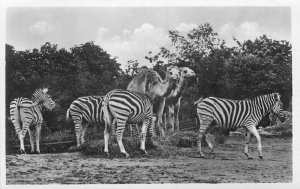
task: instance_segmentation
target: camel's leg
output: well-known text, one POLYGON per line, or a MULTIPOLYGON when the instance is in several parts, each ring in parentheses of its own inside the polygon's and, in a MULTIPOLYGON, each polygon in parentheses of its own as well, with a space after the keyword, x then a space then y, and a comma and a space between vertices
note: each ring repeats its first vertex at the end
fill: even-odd
POLYGON ((165 131, 163 127, 163 112, 165 105, 165 98, 161 98, 159 105, 158 103, 159 107, 156 113, 157 117, 156 126, 156 128, 159 128, 160 139, 163 140, 161 139, 165 138, 165 131))
POLYGON ((173 120, 174 124, 173 122, 174 126, 174 131, 178 132, 179 130, 179 115, 180 105, 180 101, 181 97, 175 105, 174 108, 174 118, 173 120))
POLYGON ((168 121, 167 122, 167 127, 172 131, 170 132, 174 132, 174 106, 172 105, 173 106, 168 106, 168 113, 167 117, 168 121))

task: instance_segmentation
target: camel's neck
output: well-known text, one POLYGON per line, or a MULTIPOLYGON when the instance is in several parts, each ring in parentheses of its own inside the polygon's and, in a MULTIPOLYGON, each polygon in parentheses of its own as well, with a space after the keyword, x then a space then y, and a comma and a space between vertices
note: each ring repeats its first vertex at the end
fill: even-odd
POLYGON ((158 84, 158 85, 155 90, 155 92, 157 95, 158 96, 165 97, 171 94, 171 92, 175 89, 175 85, 174 85, 176 81, 172 80, 171 81, 168 77, 163 83, 158 84))
POLYGON ((177 84, 175 89, 173 93, 173 97, 180 97, 183 93, 187 86, 188 81, 187 80, 185 77, 181 77, 178 83, 177 84))

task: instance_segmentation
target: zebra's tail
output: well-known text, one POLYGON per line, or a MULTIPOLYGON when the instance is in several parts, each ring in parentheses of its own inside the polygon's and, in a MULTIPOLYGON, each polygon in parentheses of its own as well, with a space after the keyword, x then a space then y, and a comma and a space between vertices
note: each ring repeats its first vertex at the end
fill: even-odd
POLYGON ((66 113, 66 122, 69 123, 71 119, 70 118, 70 109, 69 107, 66 113))
POLYGON ((18 106, 19 103, 18 100, 15 100, 11 102, 10 107, 10 119, 15 128, 15 129, 18 135, 19 133, 22 129, 21 130, 20 119, 21 121, 20 116, 20 108, 18 106))
POLYGON ((201 96, 198 100, 194 102, 194 105, 196 105, 201 102, 203 101, 201 100, 205 99, 201 96))
POLYGON ((106 127, 113 125, 112 124, 112 121, 111 116, 109 112, 108 105, 109 101, 109 97, 106 96, 104 99, 103 104, 102 110, 103 110, 104 119, 105 125, 105 129, 111 129, 106 127))

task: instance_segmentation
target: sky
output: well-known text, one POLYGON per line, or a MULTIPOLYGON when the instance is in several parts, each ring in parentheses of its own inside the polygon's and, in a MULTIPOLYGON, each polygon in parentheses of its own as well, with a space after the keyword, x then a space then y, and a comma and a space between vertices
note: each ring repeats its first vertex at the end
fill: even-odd
POLYGON ((160 47, 169 47, 171 42, 167 32, 170 30, 177 30, 184 35, 193 28, 205 23, 210 23, 213 27, 214 31, 218 33, 221 39, 224 39, 229 46, 234 45, 233 38, 234 37, 241 41, 249 39, 254 39, 264 34, 274 39, 291 41, 291 10, 288 6, 272 7, 261 6, 257 7, 246 6, 242 7, 232 7, 228 6, 218 7, 188 6, 124 7, 118 7, 110 6, 108 7, 7 7, 6 12, 6 43, 15 47, 15 50, 24 50, 28 49, 39 48, 46 42, 53 44, 57 44, 59 48, 64 48, 68 50, 72 47, 91 41, 93 41, 113 57, 118 57, 117 60, 124 68, 128 60, 138 60, 142 66, 147 62, 144 57, 151 51, 154 53, 158 52, 160 47))

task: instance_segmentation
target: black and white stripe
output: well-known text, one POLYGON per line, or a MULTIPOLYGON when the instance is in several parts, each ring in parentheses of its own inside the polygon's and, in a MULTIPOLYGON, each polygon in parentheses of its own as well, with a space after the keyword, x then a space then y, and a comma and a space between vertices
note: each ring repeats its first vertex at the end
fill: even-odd
MULTIPOLYGON (((141 150, 146 154, 145 147, 145 141, 147 129, 149 127, 151 127, 151 123, 153 114, 152 105, 150 99, 146 96, 142 94, 126 90, 114 90, 110 92, 105 96, 103 110, 104 108, 106 126, 104 134, 105 144, 105 152, 108 153, 108 141, 109 135, 108 130, 111 126, 113 120, 117 121, 116 122, 116 132, 117 140, 121 153, 125 154, 127 158, 129 156, 124 147, 122 142, 123 132, 125 128, 126 123, 131 124, 137 124, 142 125, 141 132, 141 150)), ((149 135, 152 135, 152 132, 150 132, 149 135)))
POLYGON ((71 116, 74 123, 77 142, 77 146, 80 147, 84 142, 84 135, 88 125, 93 124, 98 126, 103 124, 104 128, 104 124, 102 106, 104 97, 102 96, 83 96, 85 97, 80 97, 73 101, 67 111, 66 115, 66 119, 68 120, 70 115, 71 116))
MULTIPOLYGON (((272 112, 276 115, 283 121, 285 120, 285 115, 282 108, 282 103, 280 99, 280 95, 277 93, 270 94, 258 96, 253 99, 243 100, 232 100, 220 98, 213 97, 209 97, 202 100, 198 103, 197 108, 197 113, 200 121, 200 125, 198 143, 198 149, 201 156, 204 156, 201 150, 201 141, 204 135, 205 135, 215 126, 224 128, 230 130, 235 130, 239 127, 244 127, 246 130, 246 141, 244 153, 249 158, 251 158, 248 153, 248 144, 250 140, 250 134, 253 134, 256 138, 258 142, 258 147, 259 157, 262 158, 261 145, 261 139, 256 127, 260 121, 267 113, 272 112)), ((209 137, 205 137, 206 140, 212 152, 213 146, 209 140, 209 137)))
POLYGON ((20 142, 20 149, 21 153, 25 153, 24 142, 24 138, 28 130, 29 131, 31 146, 31 152, 34 152, 34 137, 36 140, 36 152, 40 154, 39 142, 41 127, 43 121, 42 110, 42 106, 51 111, 55 106, 55 102, 51 99, 50 95, 47 94, 48 90, 47 88, 42 88, 35 91, 31 100, 27 98, 20 97, 13 100, 10 104, 10 118, 14 126, 19 138, 20 142), (28 126, 35 126, 35 131, 28 126))

